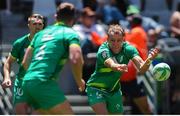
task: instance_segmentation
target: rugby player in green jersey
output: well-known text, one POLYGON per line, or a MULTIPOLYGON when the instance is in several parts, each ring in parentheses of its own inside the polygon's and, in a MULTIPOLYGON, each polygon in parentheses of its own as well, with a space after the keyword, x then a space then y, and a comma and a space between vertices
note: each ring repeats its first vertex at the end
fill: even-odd
MULTIPOLYGON (((71 28, 74 22, 75 16, 75 9, 73 5, 69 3, 62 3, 57 7, 56 17, 57 23, 54 25, 46 27, 44 30, 35 35, 33 40, 27 50, 24 58, 22 64, 25 68, 28 68, 23 80, 23 89, 27 99, 26 99, 29 104, 32 105, 39 114, 73 114, 72 108, 71 108, 69 103, 66 98, 62 90, 60 90, 57 80, 60 72, 66 61, 69 60, 70 62, 72 71, 76 82, 81 92, 85 89, 85 83, 82 77, 82 73, 83 59, 79 41, 79 37, 77 33, 71 28)), ((69 86, 71 85, 66 85, 69 86)))
MULTIPOLYGON (((43 29, 44 25, 44 23, 43 16, 39 14, 34 14, 28 18, 28 25, 30 33, 16 40, 13 45, 11 52, 10 52, 8 57, 5 62, 4 67, 4 79, 2 83, 2 85, 4 88, 9 87, 11 87, 12 84, 10 76, 11 69, 11 65, 15 62, 16 62, 20 65, 22 61, 25 53, 25 51, 29 45, 31 40, 32 40, 35 34, 36 33, 43 29)), ((24 97, 22 89, 22 78, 23 78, 25 74, 25 70, 20 66, 19 69, 18 73, 17 73, 14 85, 13 103, 15 107, 15 113, 18 114, 26 114, 28 106, 24 100, 24 97)))
POLYGON ((144 62, 142 59, 139 55, 138 52, 135 47, 132 46, 125 42, 124 37, 124 29, 119 25, 110 25, 110 26, 107 33, 108 37, 107 42, 104 42, 100 47, 97 53, 97 58, 95 71, 94 72, 89 79, 86 85, 87 85, 86 91, 87 93, 89 103, 92 108, 95 112, 97 114, 122 114, 123 112, 122 93, 120 89, 119 77, 121 76, 123 72, 128 72, 127 63, 128 65, 129 60, 132 60, 141 74, 148 70, 149 66, 151 62, 157 55, 159 51, 159 49, 157 48, 153 49, 148 56, 148 57, 144 62))

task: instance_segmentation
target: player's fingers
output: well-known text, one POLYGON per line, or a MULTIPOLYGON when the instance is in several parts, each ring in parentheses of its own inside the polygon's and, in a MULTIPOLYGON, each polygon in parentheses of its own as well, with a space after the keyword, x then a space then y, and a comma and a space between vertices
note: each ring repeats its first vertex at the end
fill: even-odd
POLYGON ((82 88, 80 87, 79 86, 79 91, 82 92, 82 88))
POLYGON ((7 88, 8 86, 7 82, 4 82, 2 85, 3 88, 7 88))
POLYGON ((126 68, 121 68, 123 67, 119 68, 118 67, 118 71, 123 72, 127 72, 129 70, 126 68))
POLYGON ((160 52, 160 49, 159 48, 153 48, 155 49, 151 49, 149 52, 152 56, 155 52, 156 54, 160 52))
POLYGON ((152 60, 153 59, 158 55, 159 51, 159 50, 160 49, 156 48, 152 50, 151 50, 149 54, 149 56, 152 60))
POLYGON ((11 86, 11 82, 9 81, 7 81, 6 85, 9 86, 11 86))
POLYGON ((5 88, 7 86, 3 83, 2 82, 2 87, 5 88))
POLYGON ((79 87, 79 91, 82 92, 84 91, 85 87, 79 87))
POLYGON ((161 48, 157 46, 155 48, 159 53, 161 49, 161 48))
POLYGON ((156 48, 152 51, 157 54, 158 53, 160 52, 160 49, 156 48))

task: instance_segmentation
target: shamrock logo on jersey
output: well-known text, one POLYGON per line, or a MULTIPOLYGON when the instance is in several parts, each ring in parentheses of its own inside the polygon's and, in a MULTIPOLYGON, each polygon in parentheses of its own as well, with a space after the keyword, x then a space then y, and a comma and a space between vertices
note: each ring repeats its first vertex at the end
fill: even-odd
POLYGON ((108 52, 104 51, 102 52, 102 56, 104 59, 107 58, 107 53, 108 52))

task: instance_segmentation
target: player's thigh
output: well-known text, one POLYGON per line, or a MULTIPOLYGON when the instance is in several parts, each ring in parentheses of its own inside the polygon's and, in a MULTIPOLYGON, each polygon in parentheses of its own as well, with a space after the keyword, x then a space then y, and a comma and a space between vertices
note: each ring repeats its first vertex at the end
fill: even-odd
POLYGON ((34 112, 36 112, 36 114, 51 115, 59 115, 57 114, 61 115, 60 114, 68 115, 72 115, 73 113, 72 108, 71 108, 69 103, 66 99, 64 102, 55 106, 54 107, 47 110, 42 109, 38 109, 34 112))
POLYGON ((105 99, 106 93, 101 90, 97 88, 91 87, 87 87, 86 90, 88 98, 89 103, 93 110, 96 114, 108 114, 108 111, 106 105, 106 101, 105 99))
POLYGON ((27 114, 28 112, 28 108, 29 108, 31 107, 27 104, 25 96, 21 85, 15 85, 14 88, 13 100, 13 104, 15 108, 13 109, 15 109, 15 113, 18 114, 27 114))
POLYGON ((88 87, 87 86, 86 91, 88 97, 88 101, 90 105, 91 106, 98 103, 105 103, 106 102, 104 97, 105 95, 102 91, 96 88, 92 87, 88 87))
POLYGON ((112 94, 113 95, 107 96, 106 100, 107 98, 107 108, 109 113, 112 114, 122 114, 123 112, 123 105, 122 98, 122 94, 120 90, 117 91, 112 94))
POLYGON ((147 96, 142 96, 140 97, 134 98, 133 100, 134 102, 139 108, 142 112, 142 113, 147 114, 151 114, 152 112, 150 109, 147 98, 147 96))
MULTIPOLYGON (((37 80, 35 81, 27 82, 26 84, 26 88, 28 91, 29 92, 25 95, 30 95, 26 97, 28 97, 28 100, 31 104, 36 110, 39 109, 48 110, 54 107, 59 104, 63 103, 66 99, 63 92, 61 91, 57 82, 52 80, 47 81, 43 82, 37 82, 37 80)), ((61 110, 60 108, 59 110, 61 110)))
POLYGON ((73 114, 73 111, 71 107, 69 102, 66 100, 64 102, 59 104, 48 110, 49 113, 50 111, 50 114, 69 114, 67 115, 73 114))
POLYGON ((27 103, 16 103, 15 106, 14 110, 15 108, 15 114, 19 115, 23 115, 28 114, 28 108, 30 108, 27 103))
POLYGON ((91 106, 94 112, 98 115, 108 115, 109 114, 106 106, 107 106, 105 102, 101 102, 103 103, 97 103, 91 106))

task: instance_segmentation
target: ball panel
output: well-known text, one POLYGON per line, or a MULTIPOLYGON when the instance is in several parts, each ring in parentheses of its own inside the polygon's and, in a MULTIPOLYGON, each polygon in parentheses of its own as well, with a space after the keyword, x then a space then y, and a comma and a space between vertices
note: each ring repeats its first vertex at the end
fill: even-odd
POLYGON ((164 63, 160 63, 156 65, 155 65, 153 69, 153 75, 155 80, 160 81, 164 81, 168 79, 170 75, 171 71, 171 70, 168 64, 164 63))
POLYGON ((162 70, 162 73, 160 77, 159 76, 159 80, 164 80, 166 78, 166 74, 167 74, 166 70, 162 70))

